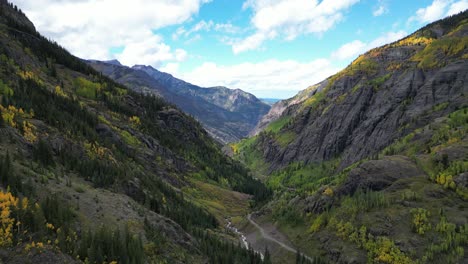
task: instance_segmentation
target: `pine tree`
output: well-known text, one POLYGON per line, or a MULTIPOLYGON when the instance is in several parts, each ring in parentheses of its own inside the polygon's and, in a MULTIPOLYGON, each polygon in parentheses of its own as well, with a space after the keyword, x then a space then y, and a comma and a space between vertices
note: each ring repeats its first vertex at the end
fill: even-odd
POLYGON ((265 264, 269 264, 273 263, 271 261, 271 257, 269 251, 267 247, 265 247, 264 256, 263 263, 265 264))
POLYGON ((3 117, 1 109, 0 112, 0 128, 1 128, 5 127, 5 123, 3 117))
POLYGON ((296 264, 301 264, 302 255, 301 255, 300 251, 296 251, 296 264))

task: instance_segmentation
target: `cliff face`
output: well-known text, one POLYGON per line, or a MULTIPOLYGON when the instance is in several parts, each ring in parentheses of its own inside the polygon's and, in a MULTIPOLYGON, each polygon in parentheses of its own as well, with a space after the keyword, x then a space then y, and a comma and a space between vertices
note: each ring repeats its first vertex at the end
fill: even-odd
POLYGON ((265 132, 257 134, 256 147, 272 170, 283 167, 294 161, 301 161, 307 163, 324 161, 340 156, 343 167, 378 152, 398 138, 468 103, 468 63, 467 56, 468 36, 467 11, 462 14, 427 26, 404 39, 370 51, 362 55, 344 70, 321 83, 306 90, 292 99, 276 103, 256 128, 261 130, 263 126, 265 132), (279 119, 288 120, 276 133, 268 132, 268 125, 279 119), (287 140, 280 140, 284 135, 288 135, 287 140))
POLYGON ((90 65, 107 76, 140 92, 148 93, 157 95, 176 105, 186 112, 193 116, 202 123, 211 136, 223 144, 236 141, 247 136, 257 123, 262 116, 267 113, 270 107, 251 94, 245 92, 239 89, 231 89, 224 87, 217 87, 203 88, 186 82, 176 78, 169 74, 157 70, 149 66, 137 65, 130 68, 118 64, 114 62, 109 62, 89 61, 90 65))

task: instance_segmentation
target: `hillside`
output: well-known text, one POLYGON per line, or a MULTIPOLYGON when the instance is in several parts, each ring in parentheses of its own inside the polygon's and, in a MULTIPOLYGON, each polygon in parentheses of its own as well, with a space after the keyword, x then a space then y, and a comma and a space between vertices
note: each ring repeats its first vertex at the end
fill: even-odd
POLYGON ((237 237, 224 231, 224 217, 244 214, 250 205, 263 200, 270 194, 264 185, 250 177, 248 171, 239 163, 223 155, 217 142, 213 140, 197 121, 161 98, 136 92, 102 75, 55 43, 40 35, 21 10, 6 1, 0 0, 0 7, 0 220, 0 263, 196 263, 243 262, 262 263, 259 254, 236 245, 237 237))
POLYGON ((239 89, 229 89, 225 87, 219 87, 203 88, 186 82, 176 78, 169 74, 157 70, 150 66, 136 65, 130 68, 115 62, 110 62, 89 61, 90 65, 107 76, 137 91, 158 95, 181 108, 185 112, 193 116, 204 125, 205 129, 216 139, 224 144, 237 141, 247 136, 259 120, 269 109, 269 105, 262 102, 253 95, 245 92, 239 89))
POLYGON ((468 216, 466 212, 468 197, 468 56, 468 10, 457 15, 435 22, 396 42, 371 50, 360 56, 342 71, 318 84, 311 86, 293 98, 277 102, 257 126, 254 136, 231 145, 232 155, 257 172, 275 192, 274 199, 257 214, 257 222, 273 223, 290 238, 300 250, 310 256, 317 256, 334 263, 466 263, 468 259, 468 216))

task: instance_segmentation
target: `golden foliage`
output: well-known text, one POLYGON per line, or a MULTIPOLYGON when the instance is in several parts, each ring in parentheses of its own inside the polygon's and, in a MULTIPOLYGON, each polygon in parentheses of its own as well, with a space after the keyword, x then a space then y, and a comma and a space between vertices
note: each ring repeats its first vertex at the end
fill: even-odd
POLYGON ((423 45, 427 45, 433 42, 434 40, 435 39, 425 37, 421 37, 411 36, 397 42, 394 46, 398 47, 399 46, 406 46, 423 45))
POLYGON ((329 196, 333 196, 334 192, 333 191, 330 187, 328 187, 324 190, 323 194, 329 196))
POLYGON ((59 96, 66 98, 68 97, 66 93, 62 90, 60 86, 56 86, 54 91, 56 95, 57 94, 59 96))
POLYGON ((33 118, 35 114, 31 111, 30 113, 25 112, 22 108, 19 108, 19 109, 12 105, 7 106, 9 107, 4 107, 0 104, 0 108, 3 119, 5 123, 12 127, 16 128, 17 124, 18 118, 24 118, 22 119, 29 118, 33 118))
POLYGON ((139 126, 141 125, 141 121, 139 117, 137 116, 133 116, 129 118, 129 121, 135 126, 139 126))
POLYGON ((18 206, 18 199, 9 192, 4 193, 0 191, 0 247, 8 247, 12 245, 13 241, 13 230, 15 219, 11 217, 11 209, 18 206))
POLYGON ((34 125, 27 121, 23 121, 23 133, 24 137, 28 142, 33 143, 37 141, 36 131, 36 127, 34 125))

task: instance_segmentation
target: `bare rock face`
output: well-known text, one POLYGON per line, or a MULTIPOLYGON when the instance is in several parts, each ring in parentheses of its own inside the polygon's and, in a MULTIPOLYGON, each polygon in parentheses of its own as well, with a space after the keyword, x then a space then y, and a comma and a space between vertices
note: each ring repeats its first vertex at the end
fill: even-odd
POLYGON ((392 185, 396 181, 403 178, 416 177, 424 175, 424 172, 417 168, 413 162, 404 156, 388 156, 381 160, 373 160, 365 162, 349 172, 347 180, 335 193, 338 195, 350 195, 359 190, 364 190, 380 191, 392 185))

